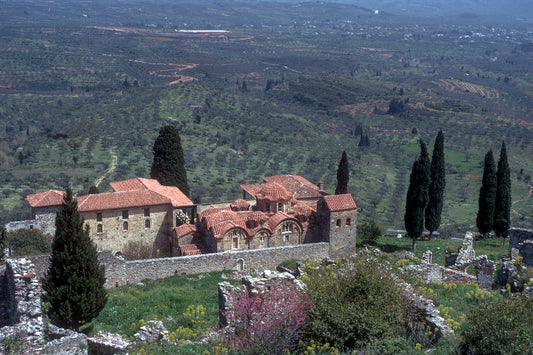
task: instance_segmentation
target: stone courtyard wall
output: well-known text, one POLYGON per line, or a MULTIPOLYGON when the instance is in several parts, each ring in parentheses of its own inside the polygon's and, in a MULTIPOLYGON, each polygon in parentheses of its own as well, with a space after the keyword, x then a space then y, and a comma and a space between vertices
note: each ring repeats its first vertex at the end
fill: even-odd
MULTIPOLYGON (((276 247, 261 249, 237 251, 188 256, 128 261, 113 257, 111 253, 105 252, 99 254, 99 259, 106 267, 106 288, 115 287, 117 280, 119 287, 128 283, 137 283, 144 279, 156 279, 178 274, 189 274, 236 269, 253 269, 257 270, 274 269, 282 262, 289 259, 298 259, 319 262, 329 256, 329 243, 313 243, 292 246, 276 247)), ((43 275, 48 266, 48 256, 32 257, 38 277, 43 275)))

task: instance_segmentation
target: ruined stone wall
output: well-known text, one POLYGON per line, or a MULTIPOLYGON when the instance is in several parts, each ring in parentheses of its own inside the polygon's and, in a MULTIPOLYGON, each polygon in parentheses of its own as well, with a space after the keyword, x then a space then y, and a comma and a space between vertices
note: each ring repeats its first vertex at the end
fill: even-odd
POLYGON ((47 207, 41 207, 32 209, 32 214, 36 222, 34 228, 39 229, 46 234, 55 235, 55 224, 57 209, 61 206, 49 206, 47 207))
POLYGON ((426 263, 427 264, 414 265, 410 265, 403 267, 406 271, 413 275, 419 276, 426 282, 439 282, 441 281, 446 283, 455 282, 455 283, 460 282, 466 283, 471 282, 475 282, 478 280, 473 276, 458 270, 455 270, 441 266, 436 264, 432 264, 426 263))
POLYGON ((123 218, 123 213, 126 209, 83 212, 82 214, 85 219, 87 225, 89 225, 91 237, 96 244, 99 250, 122 251, 127 244, 132 241, 142 241, 153 246, 154 250, 168 251, 169 246, 168 240, 170 231, 169 226, 172 222, 172 213, 170 205, 149 206, 149 216, 145 216, 145 206, 127 209, 128 213, 127 218, 123 218), (97 221, 97 213, 101 213, 101 221, 97 221), (126 231, 124 223, 128 223, 126 231), (100 233, 98 225, 102 225, 100 233), (149 221, 149 227, 145 224, 149 221))
POLYGON ((509 242, 509 256, 513 258, 516 256, 522 256, 524 265, 533 266, 533 231, 524 229, 513 229, 515 228, 509 230, 510 241, 509 242))

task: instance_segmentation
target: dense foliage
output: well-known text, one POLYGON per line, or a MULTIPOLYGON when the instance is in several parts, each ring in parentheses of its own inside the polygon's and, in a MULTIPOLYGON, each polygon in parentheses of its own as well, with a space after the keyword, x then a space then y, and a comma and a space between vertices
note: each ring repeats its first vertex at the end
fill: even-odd
POLYGON ((413 251, 416 251, 416 239, 420 237, 424 229, 424 211, 427 205, 428 199, 428 190, 430 182, 430 164, 427 149, 425 144, 421 139, 420 144, 421 151, 418 158, 414 163, 412 169, 409 182, 409 187, 407 192, 404 222, 407 233, 412 239, 413 243, 413 251))
POLYGON ((317 341, 330 344, 339 350, 356 349, 375 340, 395 337, 403 331, 404 301, 395 279, 387 265, 374 259, 357 258, 344 261, 335 265, 323 266, 310 274, 306 282, 310 299, 314 307, 310 317, 310 323, 311 337, 317 341))
POLYGON ((511 212, 511 177, 510 170, 507 158, 507 152, 505 142, 502 141, 502 144, 496 174, 497 183, 494 213, 494 231, 498 237, 507 237, 511 221, 510 210, 511 212))
POLYGON ((47 314, 53 324, 66 328, 77 330, 83 325, 95 318, 107 303, 107 293, 104 287, 105 281, 105 267, 98 262, 96 247, 90 238, 88 229, 83 229, 84 221, 78 209, 77 203, 73 196, 70 187, 68 187, 61 207, 56 216, 56 230, 52 245, 52 252, 50 258, 50 268, 42 280, 44 293, 43 300, 48 305, 47 314))
POLYGON ((357 237, 359 241, 372 243, 376 242, 377 238, 383 234, 383 228, 373 219, 368 222, 362 222, 357 225, 357 237))
POLYGON ((444 191, 446 183, 445 170, 444 140, 444 136, 441 129, 436 136, 430 167, 430 182, 428 192, 428 203, 425 212, 425 227, 431 234, 439 228, 441 221, 441 217, 443 205, 444 191))
POLYGON ((49 234, 44 234, 41 230, 35 229, 21 229, 13 231, 7 233, 7 244, 10 249, 11 255, 13 257, 17 257, 37 255, 49 254, 51 250, 52 238, 49 234))
POLYGON ((338 167, 337 172, 337 185, 335 191, 335 195, 342 194, 347 194, 348 192, 349 175, 348 162, 346 151, 343 151, 338 167))
POLYGON ((483 303, 469 312, 466 318, 466 322, 462 331, 462 350, 472 354, 523 354, 530 353, 533 342, 533 299, 522 296, 493 302, 483 303))
POLYGON ((478 207, 478 211, 476 221, 476 225, 480 234, 485 236, 493 229, 494 215, 494 211, 496 196, 496 192, 497 182, 495 164, 492 152, 490 149, 485 155, 483 176, 482 181, 482 185, 479 192, 478 207))
POLYGON ((178 131, 174 126, 168 125, 161 128, 153 146, 153 163, 151 169, 151 177, 158 180, 159 183, 166 186, 177 186, 185 195, 189 196, 189 188, 187 178, 187 173, 185 169, 185 160, 183 150, 181 144, 181 139, 178 131))

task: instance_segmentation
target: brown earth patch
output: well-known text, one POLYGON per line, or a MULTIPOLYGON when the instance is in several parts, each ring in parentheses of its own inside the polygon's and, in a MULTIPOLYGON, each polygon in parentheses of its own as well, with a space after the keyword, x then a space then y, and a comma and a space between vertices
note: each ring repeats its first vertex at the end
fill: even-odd
POLYGON ((23 82, 14 75, 8 72, 0 70, 0 88, 12 88, 12 89, 21 87, 23 82))
POLYGON ((381 110, 383 112, 388 112, 389 101, 385 100, 375 100, 377 101, 359 103, 359 104, 348 105, 344 105, 339 107, 339 111, 343 112, 347 112, 351 114, 359 113, 360 114, 373 114, 375 111, 375 109, 381 110))
POLYGON ((492 88, 480 85, 470 83, 454 79, 443 79, 433 82, 440 87, 448 91, 454 92, 455 91, 466 91, 480 95, 487 98, 499 98, 499 94, 498 91, 492 88))

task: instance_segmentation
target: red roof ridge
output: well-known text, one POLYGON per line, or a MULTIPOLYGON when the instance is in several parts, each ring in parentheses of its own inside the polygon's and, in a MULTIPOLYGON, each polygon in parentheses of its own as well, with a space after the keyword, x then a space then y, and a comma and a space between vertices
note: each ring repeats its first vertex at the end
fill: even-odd
POLYGON ((358 209, 352 195, 350 194, 340 194, 338 195, 329 195, 323 197, 327 207, 332 211, 340 211, 345 210, 358 209))
POLYGON ((56 206, 62 204, 65 193, 64 191, 49 189, 51 190, 44 191, 34 194, 27 195, 26 197, 31 207, 37 207, 56 206))

